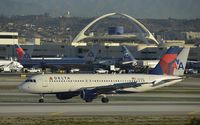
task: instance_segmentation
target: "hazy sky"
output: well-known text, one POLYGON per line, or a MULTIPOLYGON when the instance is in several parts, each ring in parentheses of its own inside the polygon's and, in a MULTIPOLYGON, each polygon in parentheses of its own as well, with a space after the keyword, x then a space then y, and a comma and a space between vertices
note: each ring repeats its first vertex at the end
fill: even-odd
POLYGON ((200 18, 200 0, 0 0, 0 14, 7 15, 17 15, 38 14, 47 12, 51 15, 54 16, 58 16, 63 15, 65 11, 70 11, 72 16, 80 16, 85 17, 83 16, 91 17, 98 16, 111 12, 122 12, 137 18, 170 18, 168 17, 175 18, 184 18, 188 19, 193 18, 200 18))

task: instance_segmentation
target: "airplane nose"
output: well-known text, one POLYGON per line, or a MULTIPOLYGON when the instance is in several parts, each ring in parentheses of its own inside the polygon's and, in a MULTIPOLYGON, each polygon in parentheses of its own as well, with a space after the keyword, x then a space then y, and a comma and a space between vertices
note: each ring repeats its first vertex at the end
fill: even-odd
POLYGON ((18 88, 23 91, 28 91, 29 87, 27 84, 23 84, 23 83, 19 85, 18 88))
POLYGON ((23 68, 23 66, 21 65, 18 66, 19 68, 23 68))
POLYGON ((18 89, 22 90, 22 86, 23 86, 21 83, 19 86, 18 84, 18 89))

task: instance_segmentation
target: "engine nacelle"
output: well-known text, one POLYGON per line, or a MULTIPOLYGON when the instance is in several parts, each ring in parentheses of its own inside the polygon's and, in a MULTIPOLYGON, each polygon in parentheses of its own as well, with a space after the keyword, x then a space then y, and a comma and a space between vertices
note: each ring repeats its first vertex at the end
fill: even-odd
POLYGON ((80 94, 76 92, 68 92, 66 93, 57 93, 56 95, 57 99, 61 100, 65 100, 70 99, 75 96, 78 96, 80 94))
POLYGON ((81 91, 80 96, 83 100, 88 101, 88 102, 93 100, 93 99, 97 98, 98 94, 99 95, 97 91, 93 89, 89 90, 90 89, 85 89, 81 91))

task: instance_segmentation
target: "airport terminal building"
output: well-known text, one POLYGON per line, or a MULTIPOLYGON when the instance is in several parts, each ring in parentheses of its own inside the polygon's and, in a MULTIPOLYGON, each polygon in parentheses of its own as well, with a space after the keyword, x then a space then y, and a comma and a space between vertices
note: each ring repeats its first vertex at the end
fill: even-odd
POLYGON ((14 33, 6 32, 0 33, 0 58, 16 57, 15 49, 13 45, 19 43, 23 49, 27 52, 29 52, 32 57, 83 57, 94 44, 100 44, 100 49, 98 53, 97 58, 122 58, 122 50, 121 45, 127 45, 132 54, 138 59, 156 59, 160 58, 165 51, 169 46, 179 46, 183 47, 184 46, 192 48, 189 55, 189 60, 200 61, 200 50, 199 46, 195 46, 194 44, 187 44, 182 40, 172 40, 158 41, 150 31, 142 24, 134 18, 129 16, 130 15, 115 13, 110 13, 102 16, 94 20, 81 30, 79 34, 69 43, 61 43, 59 42, 55 43, 41 42, 39 38, 36 38, 30 45, 30 41, 26 42, 22 44, 18 40, 18 33, 14 33), (132 31, 128 30, 126 26, 119 25, 120 23, 113 25, 105 26, 105 33, 99 33, 97 29, 92 28, 102 20, 114 16, 118 16, 113 18, 115 19, 119 17, 128 20, 132 25, 136 27, 132 31))

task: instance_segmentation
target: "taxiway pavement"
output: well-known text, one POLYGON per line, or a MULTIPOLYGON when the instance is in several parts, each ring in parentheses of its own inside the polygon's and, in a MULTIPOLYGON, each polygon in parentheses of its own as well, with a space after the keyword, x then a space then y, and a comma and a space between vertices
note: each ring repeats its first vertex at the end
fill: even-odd
POLYGON ((51 116, 56 115, 81 115, 85 116, 92 115, 148 115, 152 114, 165 115, 200 115, 200 103, 198 102, 145 102, 129 102, 131 103, 123 102, 116 102, 107 104, 95 103, 88 103, 90 104, 82 103, 67 103, 69 104, 63 103, 45 103, 41 104, 35 103, 0 103, 0 115, 18 116, 23 115, 47 115, 51 116))

